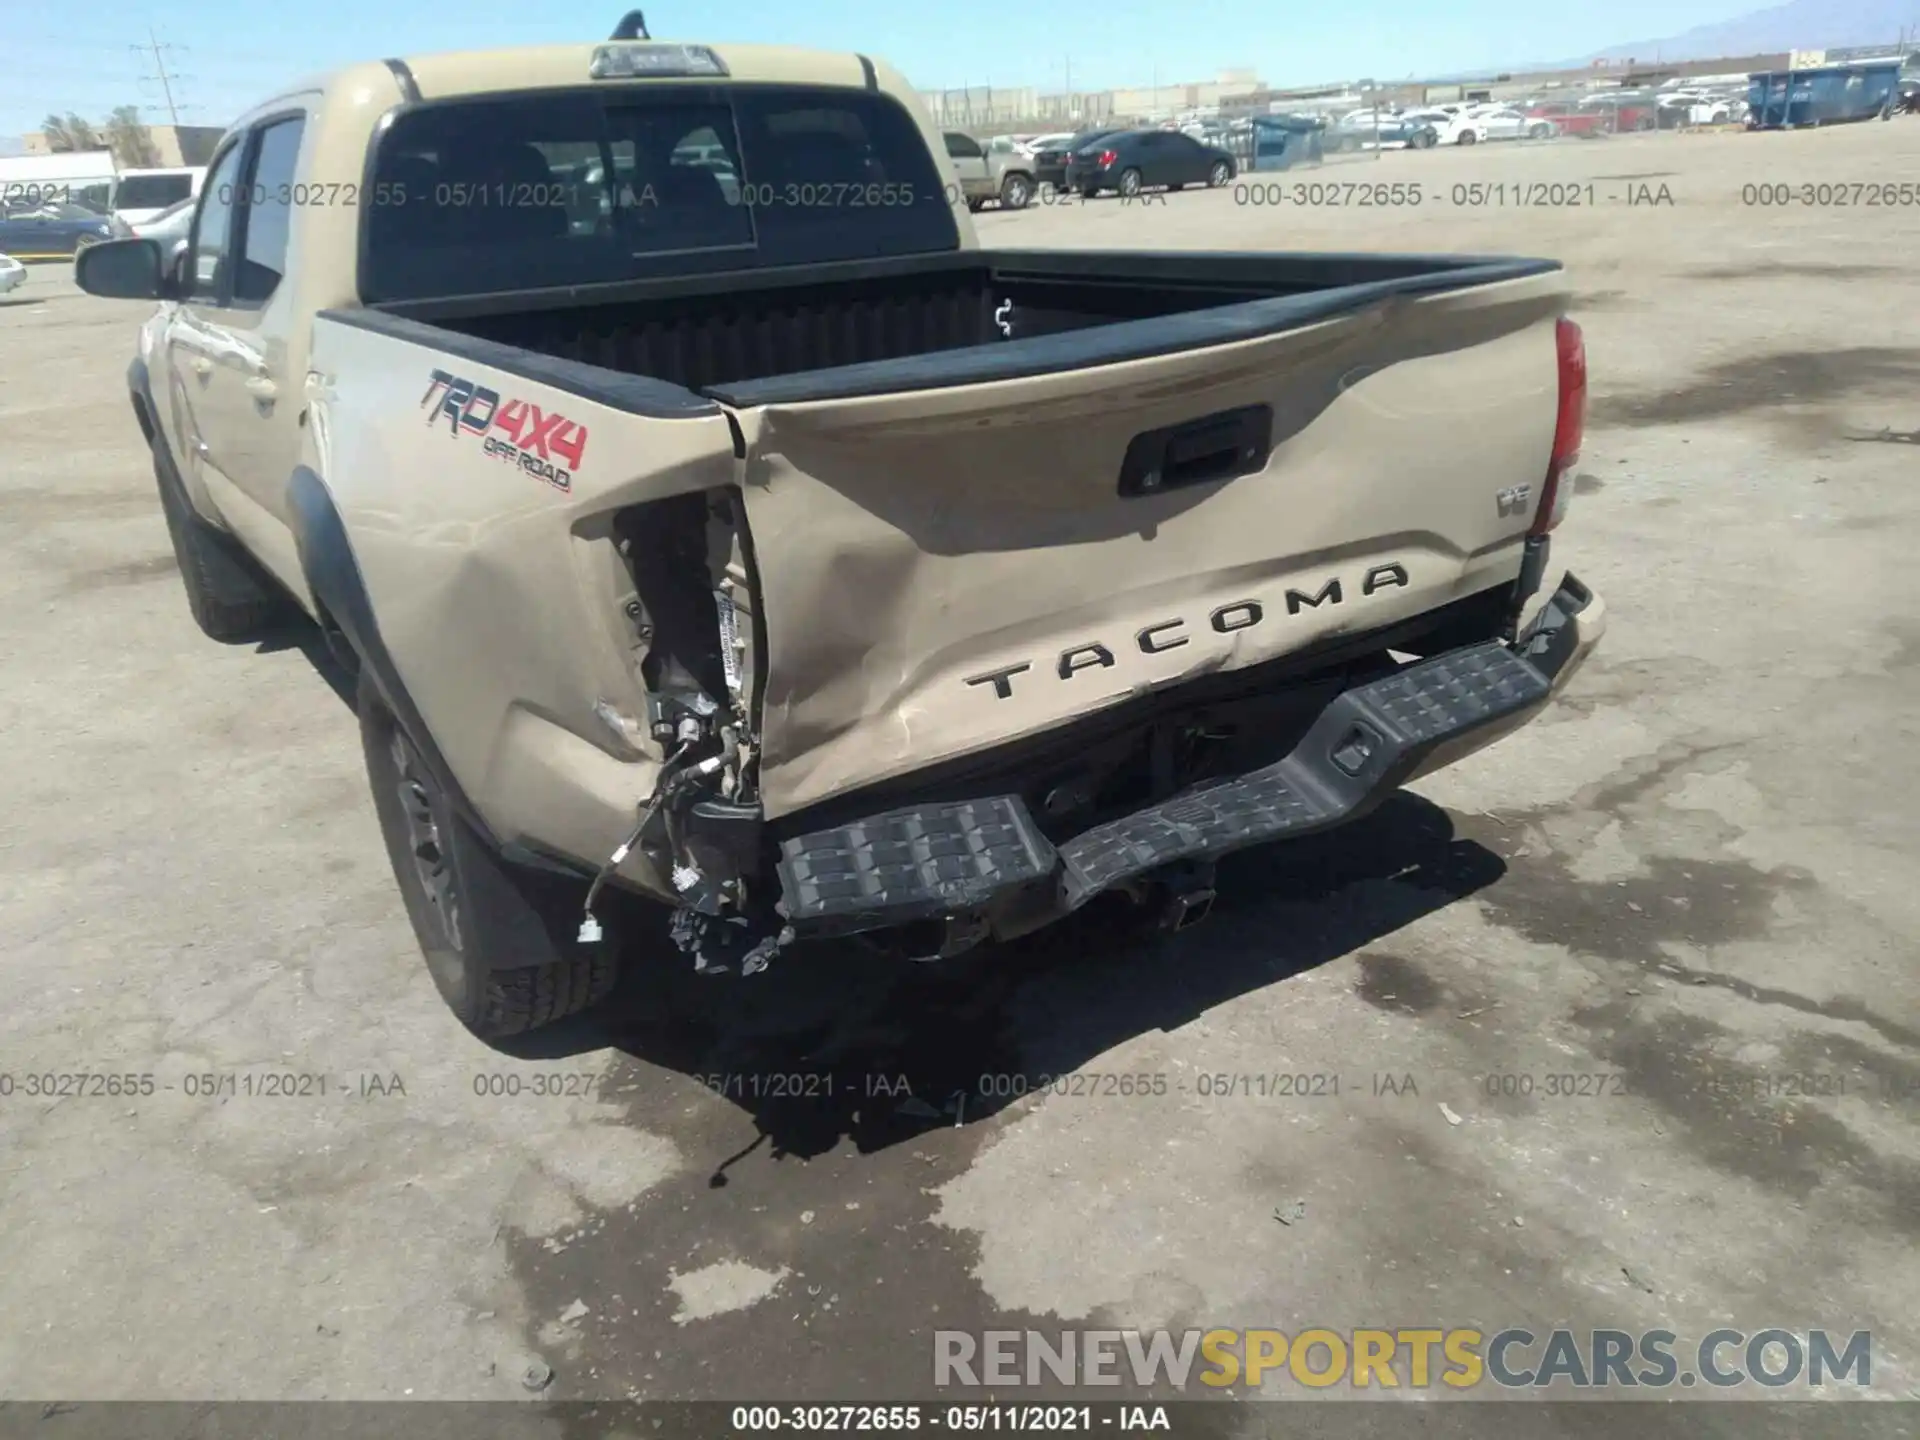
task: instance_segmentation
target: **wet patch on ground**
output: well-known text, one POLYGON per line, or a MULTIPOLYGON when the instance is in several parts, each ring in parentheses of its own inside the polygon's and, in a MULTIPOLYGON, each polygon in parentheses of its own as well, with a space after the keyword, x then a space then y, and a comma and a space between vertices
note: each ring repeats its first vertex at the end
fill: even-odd
POLYGON ((1681 1124, 1690 1150, 1715 1168, 1747 1179, 1803 1204, 1835 1182, 1855 1188, 1870 1202, 1858 1208, 1880 1225, 1908 1237, 1920 1237, 1920 1164, 1879 1154, 1839 1118, 1796 1091, 1785 1074, 1772 1067, 1741 1062, 1728 1054, 1743 1038, 1701 1017, 1670 1009, 1651 1010, 1624 998, 1575 1013, 1572 1020, 1589 1032, 1594 1056, 1619 1070, 1629 1091, 1652 1104, 1681 1124))
POLYGON ((1853 280, 1910 274, 1904 267, 1883 264, 1809 261, 1805 262, 1758 261, 1747 265, 1725 265, 1681 271, 1680 279, 1717 281, 1814 279, 1853 280))
POLYGON ((1637 300, 1625 291, 1616 289, 1576 292, 1571 299, 1571 306, 1574 311, 1616 311, 1643 308, 1644 302, 1637 300))
POLYGON ((1875 432, 1860 432, 1848 433, 1843 437, 1853 443, 1874 443, 1912 445, 1920 445, 1920 428, 1904 431, 1895 431, 1889 427, 1875 432))
POLYGON ((1445 1001, 1445 990, 1415 962, 1399 956, 1364 952, 1359 958, 1360 977, 1355 986, 1356 993, 1369 1004, 1390 1012, 1413 1015, 1423 1014, 1438 1008, 1445 1001))
POLYGON ((178 574, 178 565, 171 552, 138 560, 76 570, 69 577, 63 589, 63 594, 76 595, 101 590, 149 584, 178 574))
POLYGON ((1920 348, 1859 346, 1828 351, 1792 351, 1743 357, 1707 367, 1693 383, 1681 388, 1652 395, 1609 395, 1595 401, 1589 416, 1594 425, 1636 428, 1715 421, 1780 404, 1803 405, 1827 403, 1861 390, 1911 389, 1920 384, 1920 348))
POLYGON ((548 1036, 549 1053, 611 1042, 625 1053, 612 1072, 630 1124, 671 1143, 685 1166, 626 1207, 576 1206, 582 1219, 558 1233, 506 1228, 501 1241, 528 1305, 529 1342, 558 1373, 553 1395, 694 1397, 753 1391, 793 1399, 926 1395, 931 1378, 934 1330, 1048 1329, 1049 1317, 999 1308, 974 1276, 981 1256, 972 1236, 937 1222, 940 1187, 964 1173, 1027 1096, 1141 1033, 1171 1030, 1244 993, 1364 950, 1362 986, 1372 1004, 1417 1013, 1444 1001, 1442 988, 1415 963, 1367 949, 1387 934, 1500 878, 1499 862, 1420 796, 1401 795, 1345 830, 1292 846, 1288 855, 1251 851, 1221 863, 1215 919, 1192 931, 1156 938, 1124 904, 1096 908, 1030 939, 938 966, 908 967, 846 947, 778 964, 764 976, 690 987, 691 976, 624 984, 600 1033, 548 1036), (687 1319, 683 1298, 690 1274, 777 1276, 738 1306, 687 1319))
POLYGON ((1703 952, 1733 942, 1817 934, 1822 924, 1814 916, 1825 897, 1811 871, 1793 865, 1763 869, 1739 858, 1641 854, 1637 874, 1612 880, 1583 881, 1575 875, 1572 855, 1541 843, 1541 821, 1579 815, 1595 832, 1616 817, 1634 824, 1636 812, 1709 759, 1739 747, 1729 744, 1676 744, 1626 767, 1621 775, 1585 790, 1562 804, 1492 817, 1460 817, 1461 833, 1477 838, 1509 863, 1503 882, 1479 897, 1485 914, 1495 923, 1538 943, 1560 945, 1572 953, 1630 966, 1673 982, 1721 990, 1752 1003, 1865 1026, 1894 1044, 1920 1048, 1920 1030, 1880 1015, 1857 997, 1840 996, 1821 1000, 1680 959, 1675 949, 1703 952))

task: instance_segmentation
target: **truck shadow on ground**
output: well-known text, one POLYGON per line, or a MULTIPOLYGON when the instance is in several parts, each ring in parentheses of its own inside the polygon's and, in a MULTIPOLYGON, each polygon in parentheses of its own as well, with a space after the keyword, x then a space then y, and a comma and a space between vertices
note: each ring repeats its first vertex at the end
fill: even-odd
MULTIPOLYGON (((924 966, 902 965, 842 944, 788 955, 759 977, 706 979, 638 964, 594 1020, 543 1034, 539 1053, 558 1056, 612 1045, 640 1064, 685 1074, 753 1116, 757 1135, 746 1152, 768 1145, 773 1156, 819 1156, 850 1138, 863 1154, 883 1149, 940 1126, 973 1125, 1026 1095, 1089 1082, 1090 1063, 1137 1035, 1176 1029, 1224 1002, 1346 957, 1383 937, 1498 880, 1507 867, 1491 849, 1458 836, 1446 811, 1404 791, 1363 819, 1326 835, 1242 853, 1221 863, 1215 912, 1201 925, 1174 935, 1147 929, 1128 901, 1097 905, 1027 940, 924 966)), ((719 1160, 710 1183, 721 1185, 733 1157, 719 1160)))

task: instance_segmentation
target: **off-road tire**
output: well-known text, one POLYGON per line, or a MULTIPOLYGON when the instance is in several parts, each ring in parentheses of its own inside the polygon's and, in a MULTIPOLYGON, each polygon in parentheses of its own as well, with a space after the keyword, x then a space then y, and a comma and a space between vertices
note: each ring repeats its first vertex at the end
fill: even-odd
POLYGON ((1030 177, 1021 173, 1011 173, 1003 177, 999 199, 1002 208, 1008 210, 1020 210, 1026 208, 1033 198, 1035 188, 1030 177))
POLYGON ((363 667, 358 702, 363 749, 382 837, 410 920, 436 988, 462 1024, 482 1040, 493 1041, 525 1033, 587 1010, 611 993, 619 974, 617 940, 610 934, 589 944, 578 941, 586 883, 517 866, 503 858, 458 814, 363 667))
POLYGON ((170 459, 157 437, 153 447, 154 470, 163 510, 190 611, 205 636, 225 644, 253 640, 294 620, 297 611, 293 603, 230 536, 205 521, 194 511, 170 459))

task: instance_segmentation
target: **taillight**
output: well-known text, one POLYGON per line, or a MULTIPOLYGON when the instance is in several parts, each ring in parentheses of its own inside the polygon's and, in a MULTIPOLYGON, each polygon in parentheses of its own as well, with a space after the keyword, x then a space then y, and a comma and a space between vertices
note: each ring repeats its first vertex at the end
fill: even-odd
POLYGON ((1558 379, 1558 402, 1555 434, 1549 464, 1538 508, 1529 535, 1546 535, 1565 519, 1573 491, 1573 470, 1578 462, 1584 434, 1588 381, 1587 363, 1582 330, 1573 320, 1562 318, 1557 322, 1556 337, 1558 379))
POLYGON ((1118 152, 1110 149, 1101 152, 1096 163, 1103 168, 1112 166, 1118 159, 1118 152))

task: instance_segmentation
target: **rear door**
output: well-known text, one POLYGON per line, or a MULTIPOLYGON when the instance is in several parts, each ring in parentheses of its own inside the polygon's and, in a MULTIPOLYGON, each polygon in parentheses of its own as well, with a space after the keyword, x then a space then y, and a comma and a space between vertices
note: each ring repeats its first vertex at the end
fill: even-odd
POLYGON ((761 402, 754 382, 710 391, 733 411, 747 445, 742 486, 754 544, 767 649, 760 659, 763 796, 776 817, 858 787, 1010 742, 1140 694, 1289 653, 1328 637, 1403 620, 1515 576, 1528 514, 1500 501, 1503 488, 1538 484, 1548 463, 1556 415, 1558 287, 1549 276, 1397 301, 1253 340, 1013 381, 807 401, 761 402), (1165 463, 1142 470, 1138 457, 1157 452, 1165 463))
POLYGON ((1187 184, 1205 183, 1209 161, 1207 151, 1193 137, 1182 134, 1169 134, 1167 138, 1169 154, 1168 163, 1171 174, 1168 183, 1187 184))
POLYGON ((183 359, 203 478, 223 517, 276 572, 291 583, 300 574, 291 534, 286 485, 299 453, 298 418, 306 365, 305 342, 279 292, 286 269, 297 162, 305 130, 305 111, 293 110, 251 127, 237 153, 236 182, 210 196, 200 215, 192 298, 181 306, 169 338, 183 359), (212 229, 218 222, 223 232, 216 252, 212 229))

